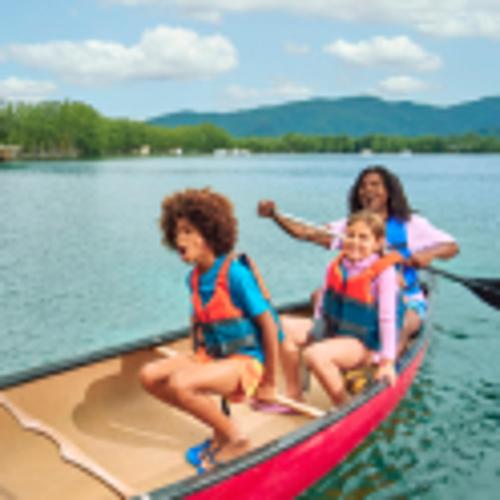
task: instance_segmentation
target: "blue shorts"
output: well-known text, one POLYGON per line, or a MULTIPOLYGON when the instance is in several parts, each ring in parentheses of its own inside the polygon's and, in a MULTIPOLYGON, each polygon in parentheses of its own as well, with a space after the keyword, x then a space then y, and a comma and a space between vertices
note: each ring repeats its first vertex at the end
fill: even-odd
POLYGON ((410 298, 404 301, 404 307, 405 311, 410 310, 414 311, 418 316, 422 322, 425 320, 427 314, 428 306, 426 301, 420 298, 410 298))

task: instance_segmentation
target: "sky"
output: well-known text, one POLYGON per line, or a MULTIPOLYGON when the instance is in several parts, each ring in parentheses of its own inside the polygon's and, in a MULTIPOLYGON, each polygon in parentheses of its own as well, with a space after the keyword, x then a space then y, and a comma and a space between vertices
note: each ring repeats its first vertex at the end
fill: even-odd
POLYGON ((388 100, 404 100, 444 106, 500 95, 500 0, 72 0, 1 0, 0 55, 0 103, 66 100, 88 103, 106 117, 142 120, 163 114, 184 110, 223 112, 308 99, 371 95, 388 100))

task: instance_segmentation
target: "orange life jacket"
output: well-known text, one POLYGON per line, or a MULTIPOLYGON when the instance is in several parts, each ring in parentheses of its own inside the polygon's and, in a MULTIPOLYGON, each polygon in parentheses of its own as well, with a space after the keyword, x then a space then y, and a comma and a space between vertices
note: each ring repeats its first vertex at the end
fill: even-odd
POLYGON ((327 271, 326 288, 323 299, 322 313, 324 322, 324 331, 319 334, 325 337, 340 335, 352 336, 359 339, 370 349, 379 349, 378 314, 377 302, 372 292, 372 284, 379 274, 389 267, 402 261, 402 256, 395 251, 383 256, 357 275, 346 279, 346 271, 342 265, 343 253, 332 261, 327 271))
MULTIPOLYGON (((245 353, 245 350, 257 351, 257 357, 263 359, 263 349, 261 337, 261 333, 253 320, 245 316, 244 312, 233 303, 229 285, 229 268, 235 256, 229 255, 222 264, 217 276, 213 295, 207 303, 203 305, 199 290, 199 270, 195 268, 191 276, 193 315, 193 323, 195 330, 195 349, 202 345, 211 356, 219 358, 238 352, 245 353)), ((269 294, 255 265, 247 255, 240 255, 238 260, 249 268, 257 282, 265 299, 269 300, 269 294)))

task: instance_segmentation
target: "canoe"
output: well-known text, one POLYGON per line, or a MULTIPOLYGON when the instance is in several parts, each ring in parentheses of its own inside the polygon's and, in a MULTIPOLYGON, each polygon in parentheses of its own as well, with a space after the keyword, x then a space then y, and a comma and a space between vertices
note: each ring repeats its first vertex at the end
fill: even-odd
MULTIPOLYGON (((185 449, 207 437, 208 429, 192 418, 155 400, 140 387, 137 374, 142 364, 161 355, 156 347, 161 344, 181 352, 190 349, 186 330, 171 331, 146 342, 129 344, 79 360, 25 372, 15 373, 0 380, 0 497, 22 499, 104 499, 129 498, 144 499, 189 498, 193 499, 224 498, 260 498, 289 499, 295 497, 331 471, 357 447, 397 406, 412 383, 423 360, 428 343, 428 328, 424 328, 413 341, 399 363, 399 378, 394 388, 381 383, 371 383, 341 408, 332 408, 326 395, 313 379, 306 395, 307 405, 324 411, 317 419, 303 414, 271 414, 254 410, 247 404, 231 404, 231 412, 252 439, 252 451, 199 476, 184 460, 185 449)), ((299 312, 305 304, 293 304, 283 308, 280 312, 299 312)))

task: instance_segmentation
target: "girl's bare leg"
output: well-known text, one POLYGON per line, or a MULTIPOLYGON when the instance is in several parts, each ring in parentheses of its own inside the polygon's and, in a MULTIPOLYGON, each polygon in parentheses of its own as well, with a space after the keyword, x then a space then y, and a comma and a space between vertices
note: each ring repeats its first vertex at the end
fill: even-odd
POLYGON ((303 399, 302 388, 300 378, 300 356, 301 350, 307 341, 308 333, 311 329, 313 324, 312 319, 285 315, 280 316, 282 324, 285 338, 281 345, 281 357, 282 365, 285 381, 285 392, 287 396, 300 401, 303 399))
POLYGON ((307 365, 318 379, 334 404, 340 404, 346 401, 347 396, 343 376, 341 370, 345 370, 357 367, 365 363, 369 357, 369 352, 363 344, 357 339, 350 337, 338 337, 317 342, 307 347, 304 352, 304 358, 307 365))

